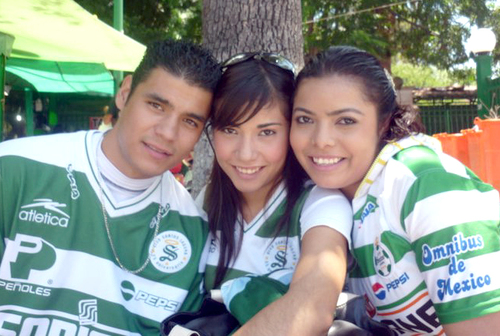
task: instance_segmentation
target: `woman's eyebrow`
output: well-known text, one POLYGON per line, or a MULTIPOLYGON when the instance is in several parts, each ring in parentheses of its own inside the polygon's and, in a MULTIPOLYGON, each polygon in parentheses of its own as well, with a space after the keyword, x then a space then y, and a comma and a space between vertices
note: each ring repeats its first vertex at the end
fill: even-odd
POLYGON ((328 112, 327 115, 331 116, 332 115, 337 115, 348 112, 352 112, 363 115, 363 112, 355 108, 351 107, 346 107, 348 108, 344 108, 328 112))
POLYGON ((261 124, 256 127, 259 128, 264 128, 272 126, 280 126, 283 124, 279 122, 271 122, 269 123, 261 124))
MULTIPOLYGON (((348 108, 344 108, 336 110, 331 111, 326 113, 328 116, 337 115, 348 112, 353 112, 358 114, 362 114, 364 113, 355 108, 351 107, 346 107, 348 108)), ((294 108, 293 112, 295 112, 299 111, 309 115, 311 115, 315 114, 315 113, 308 109, 301 107, 297 107, 295 108, 294 108)))

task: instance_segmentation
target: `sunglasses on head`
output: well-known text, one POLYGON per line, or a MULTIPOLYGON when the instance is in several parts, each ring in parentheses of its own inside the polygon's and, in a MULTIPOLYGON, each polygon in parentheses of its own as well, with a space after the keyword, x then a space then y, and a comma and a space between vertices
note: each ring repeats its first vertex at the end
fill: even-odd
POLYGON ((226 60, 221 63, 221 67, 223 74, 228 67, 229 67, 246 61, 250 59, 260 59, 268 63, 276 66, 282 69, 287 70, 292 72, 294 76, 296 75, 295 68, 294 64, 289 60, 283 56, 276 53, 266 52, 246 52, 232 56, 226 60))

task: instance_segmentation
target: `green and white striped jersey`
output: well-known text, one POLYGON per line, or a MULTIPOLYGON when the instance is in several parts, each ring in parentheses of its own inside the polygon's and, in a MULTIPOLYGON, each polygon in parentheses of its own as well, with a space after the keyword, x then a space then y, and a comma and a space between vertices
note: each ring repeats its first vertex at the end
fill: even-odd
POLYGON ((475 174, 455 159, 441 152, 440 147, 433 138, 419 134, 386 145, 376 159, 353 199, 354 225, 352 235, 353 252, 358 264, 350 274, 349 286, 351 291, 364 295, 367 300, 367 310, 372 317, 389 325, 399 334, 425 334, 444 335, 442 325, 471 319, 500 310, 500 268, 490 266, 498 264, 500 257, 499 223, 500 209, 499 193, 490 186, 480 181, 475 174))
POLYGON ((0 143, 0 335, 158 335, 161 321, 172 313, 199 309, 202 299, 202 253, 207 237, 206 220, 187 192, 168 171, 144 192, 128 201, 116 202, 105 185, 102 197, 107 212, 111 237, 121 262, 129 269, 138 269, 149 256, 150 262, 143 271, 135 275, 122 270, 115 260, 104 224, 96 160, 97 147, 102 136, 101 132, 80 132, 76 133, 26 138, 0 143), (154 237, 154 230, 161 200, 161 217, 158 235, 154 237))
MULTIPOLYGON (((276 271, 288 269, 292 274, 297 265, 300 255, 301 238, 311 228, 318 226, 327 226, 338 231, 350 242, 350 234, 352 226, 352 211, 349 202, 340 191, 323 189, 316 186, 304 190, 293 210, 289 232, 281 232, 275 239, 275 230, 280 218, 284 212, 286 195, 285 184, 281 184, 277 189, 261 211, 250 223, 243 222, 243 237, 239 253, 226 274, 223 282, 249 274, 258 275, 268 275, 272 278, 276 271)), ((208 257, 205 278, 207 289, 213 288, 219 255, 219 240, 212 237, 208 257)), ((235 225, 235 237, 239 238, 240 225, 235 225)), ((204 199, 204 192, 197 197, 197 203, 204 199)))

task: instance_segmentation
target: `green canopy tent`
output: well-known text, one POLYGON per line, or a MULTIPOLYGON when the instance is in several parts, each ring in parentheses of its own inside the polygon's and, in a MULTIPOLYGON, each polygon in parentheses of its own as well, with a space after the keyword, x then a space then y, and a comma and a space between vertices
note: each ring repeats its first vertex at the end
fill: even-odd
POLYGON ((6 70, 6 82, 15 87, 19 87, 18 82, 23 83, 18 79, 20 78, 30 83, 39 92, 75 93, 82 92, 112 96, 114 92, 114 81, 112 75, 102 64, 92 63, 63 62, 24 59, 18 58, 12 58, 7 61, 6 70))
MULTIPOLYGON (((5 67, 10 75, 18 76, 31 83, 39 92, 82 92, 109 93, 111 89, 111 76, 108 70, 133 71, 141 59, 145 50, 144 46, 107 25, 71 0, 0 0, 0 55, 7 56, 6 66, 0 62, 0 74, 4 74, 5 67), (10 48, 2 40, 2 35, 6 40, 13 36, 13 43, 10 48)), ((3 97, 4 76, 0 76, 0 98, 3 97)), ((3 118, 0 114, 0 123, 3 118)))

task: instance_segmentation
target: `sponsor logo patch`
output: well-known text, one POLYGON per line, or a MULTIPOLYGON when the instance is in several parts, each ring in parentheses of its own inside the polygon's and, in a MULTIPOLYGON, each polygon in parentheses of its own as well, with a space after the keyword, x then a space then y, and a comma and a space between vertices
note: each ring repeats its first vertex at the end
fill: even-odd
POLYGON ((97 323, 98 310, 97 309, 97 300, 95 299, 90 299, 88 300, 82 300, 78 302, 79 319, 80 325, 93 325, 97 323))
POLYGON ((126 301, 130 301, 133 297, 135 293, 135 288, 131 282, 127 281, 123 281, 121 284, 121 292, 123 297, 126 301))
POLYGON ((364 221, 370 214, 375 212, 375 210, 380 206, 377 204, 377 200, 375 196, 368 195, 366 201, 366 202, 362 208, 354 215, 354 219, 355 221, 359 221, 358 228, 359 230, 364 222, 364 221))
POLYGON ((386 284, 387 291, 390 292, 391 290, 395 290, 400 286, 404 285, 410 278, 408 274, 406 272, 398 278, 386 284))
POLYGON ((146 292, 142 290, 136 290, 135 286, 129 281, 124 280, 120 286, 122 295, 125 300, 129 302, 133 300, 158 308, 174 312, 177 311, 180 306, 180 302, 162 297, 146 292))
POLYGON ((448 259, 447 274, 436 280, 438 298, 442 301, 446 300, 452 297, 462 297, 471 291, 476 292, 483 292, 489 289, 483 287, 490 286, 493 282, 492 277, 488 268, 484 268, 482 273, 478 274, 468 270, 466 261, 459 258, 462 254, 481 250, 485 248, 485 242, 483 236, 478 234, 465 237, 461 231, 452 236, 451 240, 444 244, 432 247, 427 244, 422 245, 422 263, 426 266, 430 267, 435 263, 448 259))
POLYGON ((62 227, 67 228, 70 218, 71 217, 59 208, 66 208, 66 204, 56 202, 51 199, 45 198, 41 198, 39 199, 34 199, 32 203, 21 206, 21 210, 18 215, 18 218, 23 221, 62 227))
POLYGON ((384 286, 377 282, 378 283, 376 283, 372 285, 372 289, 375 295, 378 299, 383 300, 386 298, 386 292, 384 288, 384 286))
POLYGON ((0 289, 5 289, 3 290, 10 291, 24 293, 46 297, 51 295, 51 289, 40 286, 22 283, 20 282, 11 282, 0 280, 0 289))
POLYGON ((433 263, 438 262, 444 259, 449 259, 455 256, 471 251, 479 250, 484 248, 484 238, 479 234, 473 236, 465 237, 461 231, 453 236, 451 241, 445 244, 431 247, 425 243, 422 247, 422 263, 426 266, 431 266, 433 263))
POLYGON ((8 272, 11 273, 6 276, 15 279, 29 280, 33 271, 44 271, 49 269, 56 263, 56 253, 53 246, 40 238, 21 234, 17 234, 14 241, 10 242, 8 247, 9 253, 4 254, 4 260, 6 263, 8 272))

